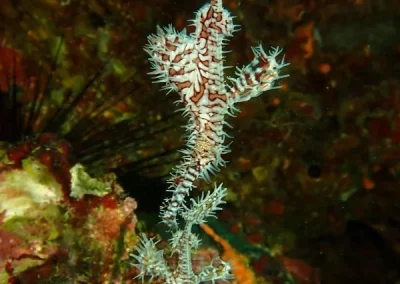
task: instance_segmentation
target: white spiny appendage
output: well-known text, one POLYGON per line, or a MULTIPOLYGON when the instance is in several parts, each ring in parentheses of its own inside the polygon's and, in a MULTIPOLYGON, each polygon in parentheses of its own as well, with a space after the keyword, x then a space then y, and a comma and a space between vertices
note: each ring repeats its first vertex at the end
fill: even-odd
POLYGON ((133 264, 140 272, 136 278, 142 278, 142 283, 145 276, 149 276, 151 279, 156 278, 162 278, 166 279, 171 278, 171 274, 164 258, 163 251, 156 248, 156 244, 159 242, 154 242, 153 238, 148 240, 147 235, 143 234, 140 241, 140 244, 135 247, 136 253, 132 253, 131 256, 137 260, 137 264, 133 264))
POLYGON ((282 76, 279 74, 282 68, 288 65, 288 64, 284 62, 284 58, 279 61, 278 62, 277 57, 281 52, 282 50, 278 48, 272 48, 267 56, 261 45, 252 48, 255 57, 250 64, 247 65, 242 68, 237 68, 236 78, 228 78, 232 84, 229 88, 230 89, 229 96, 231 105, 240 102, 247 101, 262 94, 265 91, 280 87, 275 87, 275 82, 282 78, 287 77, 287 75, 282 76))
POLYGON ((200 198, 196 201, 193 199, 191 199, 192 204, 189 208, 184 205, 185 210, 181 214, 185 222, 189 222, 195 224, 200 224, 205 223, 207 218, 212 217, 216 217, 215 212, 222 209, 218 206, 227 203, 222 199, 225 197, 227 190, 226 188, 223 188, 223 183, 217 187, 217 185, 212 193, 208 192, 205 196, 203 192, 200 198))
POLYGON ((210 282, 215 283, 216 280, 225 280, 234 279, 233 275, 229 272, 233 269, 232 268, 229 262, 225 262, 220 259, 216 259, 212 265, 206 267, 199 273, 197 277, 202 280, 198 282, 210 282))
POLYGON ((165 283, 172 284, 199 283, 205 281, 225 280, 231 278, 230 264, 220 261, 205 268, 197 275, 192 271, 191 250, 199 247, 201 241, 191 231, 193 225, 206 222, 206 218, 215 216, 216 212, 224 202, 223 198, 227 190, 220 185, 211 193, 204 195, 196 201, 192 200, 190 205, 185 205, 185 200, 195 187, 195 182, 200 179, 210 182, 213 174, 214 176, 226 163, 222 156, 230 152, 229 145, 225 145, 225 138, 231 138, 224 130, 225 125, 231 127, 226 120, 226 116, 233 116, 238 110, 235 104, 258 96, 265 91, 276 88, 276 81, 284 77, 280 75, 281 69, 287 65, 282 58, 281 62, 277 58, 282 51, 278 48, 273 48, 266 54, 261 45, 253 48, 254 58, 251 63, 236 71, 237 78, 229 78, 231 85, 226 87, 224 72, 224 54, 228 52, 223 50, 232 34, 239 30, 239 26, 233 24, 233 17, 222 7, 222 0, 210 0, 209 4, 204 5, 196 14, 193 24, 196 30, 189 36, 186 31, 178 32, 171 25, 165 28, 157 27, 157 34, 149 36, 145 50, 148 54, 155 83, 164 83, 163 89, 169 92, 176 91, 180 97, 175 103, 184 105, 180 110, 183 116, 188 116, 188 124, 184 127, 186 131, 186 148, 180 151, 183 155, 181 163, 173 169, 168 183, 172 196, 166 199, 161 207, 160 214, 163 223, 169 226, 173 236, 170 241, 173 252, 178 254, 178 266, 174 272, 165 271, 165 262, 159 262, 160 270, 155 269, 154 265, 163 254, 156 251, 155 244, 152 240, 144 239, 137 250, 139 255, 135 257, 137 261, 145 263, 136 265, 141 271, 140 277, 148 275, 165 279, 165 283), (177 220, 178 215, 185 221, 184 230, 179 228, 177 220))

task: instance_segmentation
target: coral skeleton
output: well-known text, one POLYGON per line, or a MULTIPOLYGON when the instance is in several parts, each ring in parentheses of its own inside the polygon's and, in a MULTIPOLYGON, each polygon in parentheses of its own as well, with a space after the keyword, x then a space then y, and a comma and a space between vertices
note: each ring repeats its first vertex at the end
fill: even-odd
POLYGON ((274 89, 276 81, 284 77, 279 72, 286 64, 283 59, 279 61, 277 57, 282 50, 273 47, 267 54, 260 45, 253 48, 254 58, 250 64, 236 70, 236 78, 227 78, 230 83, 225 82, 224 69, 229 68, 223 64, 225 58, 223 48, 227 44, 227 40, 239 27, 232 22, 233 18, 222 6, 222 0, 212 0, 198 11, 194 20, 195 31, 188 35, 185 30, 178 32, 171 26, 164 28, 158 27, 157 34, 149 36, 145 51, 149 54, 152 70, 150 74, 154 76, 155 82, 164 83, 163 89, 169 92, 176 92, 181 96, 176 103, 184 105, 181 109, 184 116, 188 116, 186 147, 182 152, 183 156, 182 162, 173 169, 169 181, 172 197, 166 199, 161 207, 160 219, 172 230, 173 237, 170 241, 173 252, 178 254, 178 265, 174 271, 170 271, 161 251, 157 250, 155 241, 144 236, 134 255, 138 263, 134 265, 140 270, 139 277, 164 278, 166 283, 200 283, 206 281, 226 280, 232 278, 229 264, 219 259, 196 275, 193 271, 191 263, 191 250, 199 248, 200 240, 191 231, 193 225, 205 223, 207 217, 214 217, 226 194, 226 189, 220 185, 215 187, 214 191, 203 196, 196 201, 191 198, 191 206, 186 206, 185 199, 195 187, 194 183, 199 179, 210 182, 210 177, 218 172, 227 163, 222 157, 230 151, 229 146, 225 144, 225 138, 231 138, 224 130, 225 125, 230 126, 226 121, 226 116, 234 116, 237 103, 247 101, 268 90, 274 89), (185 223, 182 227, 177 223, 178 215, 185 223))

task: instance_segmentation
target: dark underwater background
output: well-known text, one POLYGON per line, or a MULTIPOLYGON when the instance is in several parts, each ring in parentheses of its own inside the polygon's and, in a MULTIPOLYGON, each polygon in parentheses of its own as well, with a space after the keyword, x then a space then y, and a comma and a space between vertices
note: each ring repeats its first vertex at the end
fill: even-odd
MULTIPOLYGON (((196 255, 199 265, 211 255, 219 254, 238 258, 244 266, 236 272, 245 276, 231 283, 400 283, 400 42, 398 32, 400 25, 400 2, 391 0, 225 0, 223 5, 235 17, 234 23, 241 26, 227 45, 226 65, 241 66, 252 60, 251 46, 262 43, 266 50, 271 46, 280 46, 289 65, 282 73, 291 75, 278 83, 282 86, 241 105, 236 117, 229 119, 232 151, 226 158, 230 163, 207 184, 201 181, 193 195, 212 189, 214 182, 223 182, 228 189, 227 203, 216 219, 208 223, 216 235, 195 228, 203 239, 203 249, 196 255), (217 242, 215 235, 227 242, 217 242)), ((138 273, 130 265, 129 251, 135 246, 139 232, 168 239, 167 229, 159 224, 158 211, 163 199, 169 195, 165 181, 171 168, 179 162, 186 120, 176 109, 177 93, 165 95, 160 84, 153 84, 149 75, 150 67, 143 48, 149 34, 156 32, 156 27, 171 24, 181 31, 206 0, 0 0, 0 283, 141 283, 132 279, 138 273), (82 164, 89 175, 104 182, 112 191, 106 195, 87 197, 77 201, 70 198, 71 168, 77 163, 82 164), (29 177, 37 184, 61 188, 58 197, 43 203, 36 193, 39 187, 27 185, 29 177), (7 211, 18 211, 28 207, 30 214, 7 217, 7 211)), ((225 70, 228 77, 234 74, 233 68, 225 70)))

